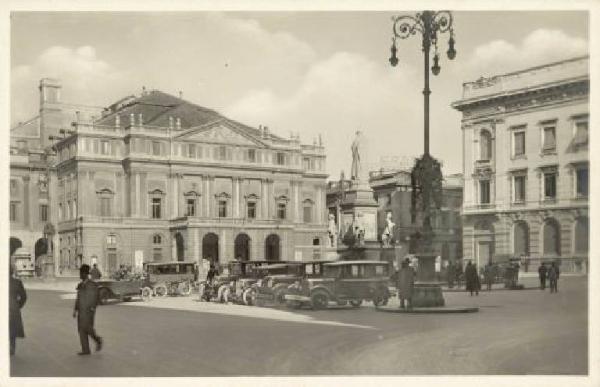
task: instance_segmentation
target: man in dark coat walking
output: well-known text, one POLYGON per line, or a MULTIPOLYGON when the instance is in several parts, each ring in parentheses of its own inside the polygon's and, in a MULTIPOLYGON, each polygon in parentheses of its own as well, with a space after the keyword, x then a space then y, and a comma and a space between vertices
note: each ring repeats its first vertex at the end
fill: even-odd
POLYGON ((93 264, 93 266, 90 272, 91 279, 93 280, 97 280, 101 278, 102 276, 101 272, 100 271, 97 266, 97 264, 93 264))
POLYGON ((14 269, 11 264, 10 269, 9 296, 9 328, 10 350, 10 354, 11 356, 15 354, 16 346, 16 337, 23 338, 25 337, 22 319, 20 309, 26 304, 27 296, 22 282, 20 279, 14 278, 14 269))
POLYGON ((559 276, 559 271, 558 266, 554 263, 556 262, 552 262, 550 267, 548 270, 548 279, 550 283, 550 292, 555 294, 558 290, 557 289, 557 284, 559 276))
POLYGON ((491 291, 494 279, 494 272, 493 267, 491 263, 487 263, 485 267, 484 268, 484 278, 486 283, 487 289, 487 291, 491 291))
POLYGON ((407 259, 402 262, 400 271, 398 273, 398 283, 397 288, 398 292, 398 296, 400 300, 400 307, 405 309, 405 300, 408 301, 408 309, 411 310, 413 305, 412 304, 412 295, 414 286, 415 276, 415 272, 413 268, 409 266, 409 260, 407 259))
POLYGON ((449 289, 454 287, 455 275, 455 266, 452 261, 450 261, 447 268, 447 279, 449 289))
POLYGON ((546 284, 546 280, 548 271, 546 266, 544 265, 546 264, 542 262, 538 269, 539 278, 540 282, 540 286, 541 290, 545 290, 546 284))
POLYGON ((478 292, 480 288, 480 284, 479 277, 476 266, 469 261, 465 269, 465 274, 466 290, 469 291, 472 297, 474 291, 478 296, 478 292))
POLYGON ((101 337, 96 334, 94 327, 95 314, 98 298, 98 287, 96 283, 89 278, 90 268, 88 264, 82 264, 80 270, 80 277, 81 281, 77 287, 77 296, 72 317, 77 317, 78 329, 82 350, 78 355, 90 355, 88 335, 96 342, 96 351, 101 351, 103 342, 101 337))

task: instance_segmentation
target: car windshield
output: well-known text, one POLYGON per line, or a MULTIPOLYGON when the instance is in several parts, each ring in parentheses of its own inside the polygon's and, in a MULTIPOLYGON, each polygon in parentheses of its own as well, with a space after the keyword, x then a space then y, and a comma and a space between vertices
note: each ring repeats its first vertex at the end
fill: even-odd
POLYGON ((330 266, 324 266, 324 275, 328 277, 341 278, 373 278, 388 277, 388 268, 386 265, 360 264, 355 264, 342 265, 330 266))

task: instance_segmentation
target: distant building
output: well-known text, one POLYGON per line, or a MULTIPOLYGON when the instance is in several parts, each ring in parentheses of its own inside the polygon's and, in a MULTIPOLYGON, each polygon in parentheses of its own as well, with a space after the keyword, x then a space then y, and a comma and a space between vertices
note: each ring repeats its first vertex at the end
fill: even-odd
POLYGON ((589 123, 589 57, 581 57, 465 83, 463 89, 463 98, 451 105, 463 113, 462 124, 464 162, 463 246, 465 257, 474 259, 480 266, 490 261, 502 261, 520 257, 528 270, 536 270, 540 260, 560 260, 565 271, 586 271, 588 257, 589 224, 588 203, 589 181, 588 127, 589 123))
MULTIPOLYGON (((416 252, 419 227, 422 221, 419 211, 412 213, 412 195, 411 174, 409 169, 398 169, 382 170, 370 172, 370 185, 378 205, 377 212, 377 234, 381 243, 381 236, 386 226, 387 213, 392 213, 392 220, 395 224, 393 239, 396 246, 402 246, 406 254, 416 252)), ((442 208, 433 212, 432 223, 434 233, 433 246, 434 253, 440 255, 445 260, 456 260, 462 258, 462 228, 460 211, 462 204, 462 174, 446 175, 443 185, 443 199, 442 208)), ((340 198, 351 189, 352 181, 346 180, 342 181, 329 181, 327 195, 327 207, 337 220, 338 216, 340 198)))
POLYGON ((133 265, 137 261, 199 260, 203 257, 222 264, 235 258, 256 260, 269 259, 299 259, 295 246, 324 245, 326 239, 325 174, 325 150, 320 144, 302 145, 297 136, 286 140, 271 133, 267 127, 253 128, 225 117, 216 112, 156 90, 125 98, 102 110, 96 110, 97 116, 74 114, 60 102, 60 83, 41 80, 42 103, 38 132, 28 130, 29 123, 22 124, 11 131, 11 196, 11 208, 18 206, 11 218, 11 236, 33 251, 35 241, 42 237, 44 224, 54 225, 54 261, 58 273, 72 272, 82 262, 97 262, 102 270, 110 272, 122 264, 133 265), (49 102, 53 108, 52 123, 43 114, 49 102), (46 140, 49 134, 60 137, 53 142, 46 140), (52 176, 40 178, 46 172, 52 176), (42 180, 51 182, 44 187, 42 180), (21 233, 24 226, 29 234, 21 233))

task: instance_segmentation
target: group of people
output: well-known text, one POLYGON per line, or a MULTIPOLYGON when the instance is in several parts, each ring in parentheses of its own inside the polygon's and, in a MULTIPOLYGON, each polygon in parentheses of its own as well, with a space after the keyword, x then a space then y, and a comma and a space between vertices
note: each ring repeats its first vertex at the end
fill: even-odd
POLYGON ((546 280, 550 281, 549 282, 550 288, 550 292, 554 293, 558 292, 558 281, 560 274, 559 266, 554 263, 556 262, 552 262, 549 268, 542 262, 538 269, 539 278, 540 282, 540 286, 541 290, 545 290, 546 286, 546 280))
MULTIPOLYGON (((77 318, 77 327, 81 346, 81 350, 77 355, 87 355, 91 354, 89 343, 89 336, 96 342, 96 351, 102 350, 103 340, 96 332, 94 325, 96 309, 98 301, 98 286, 94 279, 98 279, 102 276, 95 264, 93 270, 88 264, 82 264, 79 270, 80 280, 76 288, 77 295, 72 314, 73 318, 77 318)), ((10 265, 9 298, 9 329, 10 355, 13 356, 16 351, 16 338, 25 338, 24 328, 21 311, 27 300, 27 295, 25 289, 21 280, 15 277, 13 265, 10 265)))

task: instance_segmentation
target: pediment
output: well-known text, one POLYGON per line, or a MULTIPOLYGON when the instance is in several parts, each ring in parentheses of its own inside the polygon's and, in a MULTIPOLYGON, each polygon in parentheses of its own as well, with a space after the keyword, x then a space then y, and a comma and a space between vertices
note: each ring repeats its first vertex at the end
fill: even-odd
POLYGON ((254 141, 251 137, 243 133, 238 129, 221 122, 210 126, 211 127, 197 128, 193 128, 179 136, 180 139, 196 142, 218 143, 240 145, 253 146, 262 145, 258 141, 254 141))

